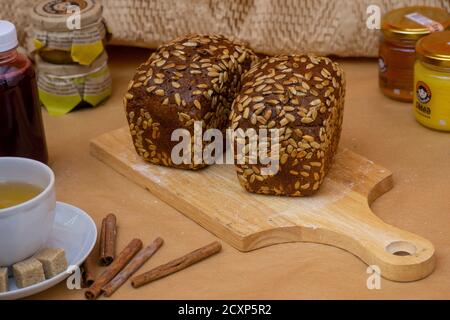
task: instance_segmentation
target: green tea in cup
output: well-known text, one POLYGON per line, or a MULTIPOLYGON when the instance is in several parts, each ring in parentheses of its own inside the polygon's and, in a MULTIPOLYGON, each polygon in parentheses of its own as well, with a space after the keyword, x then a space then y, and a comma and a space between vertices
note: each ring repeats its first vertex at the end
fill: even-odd
POLYGON ((14 182, 10 181, 4 182, 0 181, 0 209, 3 209, 17 205, 30 200, 35 197, 43 191, 43 189, 34 185, 22 182, 14 182))

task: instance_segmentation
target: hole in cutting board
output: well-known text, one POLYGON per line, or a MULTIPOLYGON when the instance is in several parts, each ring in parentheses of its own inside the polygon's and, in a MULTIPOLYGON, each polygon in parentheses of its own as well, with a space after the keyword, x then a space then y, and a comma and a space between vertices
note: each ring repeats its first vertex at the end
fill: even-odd
POLYGON ((417 250, 416 246, 413 243, 405 241, 397 241, 391 243, 386 247, 386 251, 394 255, 399 256, 410 256, 415 254, 417 250))

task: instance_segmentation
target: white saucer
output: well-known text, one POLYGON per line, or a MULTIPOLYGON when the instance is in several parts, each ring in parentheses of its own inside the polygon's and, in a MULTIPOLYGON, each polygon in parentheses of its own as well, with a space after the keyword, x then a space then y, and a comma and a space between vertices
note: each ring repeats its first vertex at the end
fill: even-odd
MULTIPOLYGON (((97 237, 97 229, 95 224, 91 217, 79 208, 61 202, 57 202, 55 219, 51 236, 47 242, 46 247, 64 248, 69 266, 80 266, 90 253, 95 245, 97 237)), ((71 274, 67 271, 60 274, 52 278, 40 283, 26 288, 18 289, 12 277, 9 280, 9 292, 0 293, 0 300, 13 299, 17 299, 29 296, 38 293, 56 285, 68 277, 71 274)))

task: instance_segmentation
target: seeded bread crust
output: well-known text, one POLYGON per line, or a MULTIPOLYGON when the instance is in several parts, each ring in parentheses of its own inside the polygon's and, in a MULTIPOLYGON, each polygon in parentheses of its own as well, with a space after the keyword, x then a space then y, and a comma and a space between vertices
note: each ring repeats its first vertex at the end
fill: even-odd
POLYGON ((310 55, 274 56, 261 60, 244 76, 242 90, 234 102, 230 116, 232 128, 245 130, 252 128, 279 129, 280 135, 279 172, 271 176, 261 174, 262 165, 236 165, 237 174, 241 184, 247 191, 256 193, 299 197, 312 195, 318 191, 329 169, 338 146, 342 126, 345 94, 345 84, 344 73, 340 66, 327 58, 310 55))
MULTIPOLYGON (((206 166, 202 164, 174 164, 171 159, 172 148, 179 142, 171 142, 172 131, 180 128, 189 130, 192 137, 194 133, 194 121, 203 121, 203 130, 213 128, 225 131, 227 126, 232 102, 240 89, 242 76, 257 59, 256 55, 242 44, 230 40, 222 36, 190 35, 173 40, 159 47, 146 62, 141 65, 129 85, 127 93, 124 98, 124 104, 134 145, 138 154, 150 163, 178 168, 195 170, 206 166)), ((195 152, 193 146, 190 151, 195 152)))

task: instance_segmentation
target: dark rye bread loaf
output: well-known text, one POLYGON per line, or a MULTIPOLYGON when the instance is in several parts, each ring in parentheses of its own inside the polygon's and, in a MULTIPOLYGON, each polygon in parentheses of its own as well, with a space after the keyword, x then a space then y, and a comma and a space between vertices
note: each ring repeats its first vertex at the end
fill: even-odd
POLYGON ((340 137, 343 118, 345 87, 344 75, 340 66, 327 58, 310 55, 274 56, 261 60, 244 76, 242 89, 234 103, 230 117, 232 129, 242 128, 244 130, 251 128, 279 129, 280 136, 279 153, 279 171, 274 175, 261 175, 262 165, 235 165, 240 183, 247 191, 264 194, 295 196, 306 196, 314 194, 320 187, 336 153, 340 137))
MULTIPOLYGON (((124 102, 133 142, 137 153, 147 161, 155 164, 186 169, 198 169, 204 167, 204 164, 173 164, 171 157, 172 148, 179 142, 171 142, 172 132, 176 129, 187 129, 193 138, 194 132, 194 121, 203 121, 203 131, 211 128, 225 130, 227 126, 232 102, 240 89, 242 76, 257 59, 253 52, 241 44, 221 36, 188 35, 174 40, 161 46, 152 54, 148 60, 139 67, 129 86, 124 102)), ((191 147, 193 154, 195 148, 191 147)))

